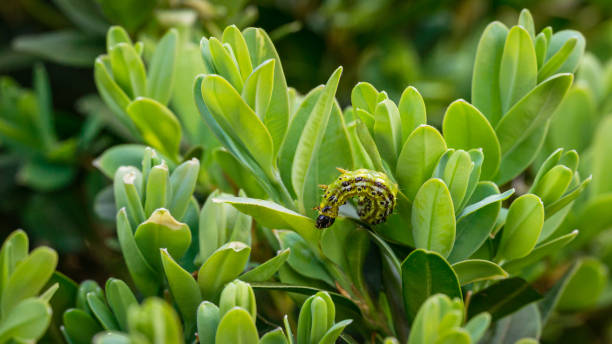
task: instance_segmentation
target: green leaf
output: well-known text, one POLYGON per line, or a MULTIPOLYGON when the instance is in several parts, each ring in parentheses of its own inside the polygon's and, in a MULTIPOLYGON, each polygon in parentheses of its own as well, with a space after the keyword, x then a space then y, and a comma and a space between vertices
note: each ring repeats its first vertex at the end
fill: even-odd
POLYGON ((557 307, 559 300, 570 280, 577 270, 579 263, 575 263, 570 267, 569 267, 563 276, 559 279, 556 282, 546 293, 543 299, 537 303, 538 309, 540 313, 541 317, 542 327, 545 327, 548 320, 557 307))
POLYGON ((508 273, 503 270, 500 266, 490 261, 478 259, 469 259, 456 263, 452 265, 453 269, 456 273, 462 286, 479 281, 488 280, 508 278, 508 273))
POLYGON ((321 232, 315 228, 314 220, 285 208, 273 202, 242 197, 224 196, 215 199, 214 202, 227 203, 231 204, 238 210, 251 216, 261 225, 269 228, 282 229, 290 229, 295 231, 313 247, 318 247, 321 232))
POLYGON ((423 184, 415 196, 412 211, 412 219, 413 235, 416 247, 436 251, 446 258, 452 249, 455 238, 455 216, 451 196, 448 189, 442 180, 436 178, 432 178, 423 184))
POLYGON ((84 280, 78 287, 76 297, 76 308, 80 309, 86 312, 90 315, 94 316, 88 303, 87 296, 89 293, 93 293, 97 295, 102 298, 104 298, 104 292, 97 282, 92 280, 84 280))
POLYGON ((546 52, 548 48, 548 41, 546 35, 542 32, 541 32, 536 36, 535 41, 535 47, 538 65, 538 69, 539 69, 543 66, 546 55, 546 52))
POLYGON ((258 117, 262 120, 264 119, 271 100, 274 83, 274 72, 275 60, 270 59, 258 66, 247 78, 243 89, 241 95, 244 100, 250 108, 254 110, 258 117))
POLYGON ((257 315, 257 308, 255 298, 255 294, 249 284, 238 280, 234 280, 226 285, 222 290, 219 302, 219 308, 220 316, 222 317, 231 309, 235 307, 239 307, 249 312, 250 315, 253 321, 256 321, 257 315))
POLYGON ((153 54, 149 67, 149 72, 147 78, 147 96, 156 100, 163 105, 167 105, 172 95, 174 82, 175 61, 177 60, 178 48, 177 49, 178 31, 175 29, 170 29, 161 39, 158 43, 153 54))
POLYGON ((597 305, 598 301, 606 287, 608 275, 608 270, 600 261, 594 258, 584 258, 579 262, 575 272, 570 278, 562 293, 558 302, 557 309, 565 311, 575 311, 588 309, 597 305))
POLYGON ((526 305, 541 298, 540 294, 532 288, 521 278, 513 277, 515 278, 504 279, 472 295, 468 309, 468 319, 483 312, 487 312, 491 314, 493 322, 507 315, 512 313, 526 305))
POLYGON ((171 194, 169 174, 168 168, 166 164, 162 162, 162 164, 152 167, 150 172, 148 175, 145 195, 146 195, 144 210, 146 216, 151 216, 156 209, 163 208, 168 208, 170 195, 171 194))
POLYGON ((544 136, 547 127, 546 123, 561 101, 572 82, 573 78, 572 74, 559 74, 542 82, 512 107, 496 126, 496 133, 500 143, 502 158, 498 181, 502 183, 512 178, 522 171, 535 157, 537 150, 541 144, 538 136, 544 136), (531 149, 527 150, 524 145, 531 141, 531 149))
POLYGON ((330 77, 322 93, 314 107, 310 116, 304 127, 296 150, 292 167, 292 173, 291 180, 293 188, 298 198, 300 208, 305 210, 304 198, 307 176, 321 144, 334 102, 334 98, 342 70, 342 68, 338 68, 330 77))
POLYGON ((599 123, 592 146, 593 154, 593 164, 592 168, 593 174, 593 180, 590 192, 593 197, 606 194, 612 193, 612 182, 609 177, 609 172, 612 168, 612 158, 609 150, 612 143, 612 135, 608 134, 612 131, 612 116, 607 116, 599 123))
POLYGON ((156 273, 146 260, 137 245, 126 213, 125 207, 117 212, 117 234, 122 253, 127 267, 134 282, 138 289, 146 296, 156 295, 159 288, 159 281, 156 273))
POLYGON ((272 93, 271 101, 263 121, 270 133, 274 144, 274 156, 277 154, 285 137, 289 121, 289 107, 287 86, 281 62, 272 42, 264 30, 257 28, 248 28, 243 31, 243 35, 248 47, 251 58, 252 65, 257 66, 261 65, 266 60, 271 59, 275 59, 274 78, 274 85, 272 93))
POLYGON ((181 328, 181 324, 177 315, 173 307, 168 303, 158 298, 147 298, 140 307, 131 307, 128 314, 128 320, 130 332, 133 337, 140 338, 147 343, 163 343, 180 344, 184 342, 183 334, 181 328))
POLYGON ((401 265, 402 289, 406 313, 409 319, 414 319, 420 307, 427 298, 438 293, 446 294, 451 298, 457 298, 462 299, 462 295, 458 279, 452 268, 444 258, 435 252, 429 252, 422 249, 416 249, 407 257, 401 265))
POLYGON ((147 92, 146 77, 146 72, 143 62, 133 46, 126 43, 118 43, 111 48, 108 53, 109 54, 113 77, 117 83, 126 93, 132 99, 137 97, 146 96, 147 92))
POLYGON ((40 299, 32 298, 27 298, 18 303, 14 308, 7 313, 3 313, 3 320, 0 326, 0 342, 4 343, 8 342, 12 339, 22 342, 36 342, 45 332, 51 320, 52 311, 48 304, 40 299))
POLYGON ((370 133, 367 126, 364 122, 359 121, 357 125, 357 135, 362 146, 365 152, 369 158, 372 162, 374 169, 379 171, 383 171, 384 169, 381 156, 376 146, 375 142, 370 133))
POLYGON ((471 198, 470 202, 478 201, 465 208, 461 215, 458 218, 456 228, 456 238, 451 252, 448 258, 449 262, 457 262, 469 257, 480 248, 489 236, 495 224, 501 208, 501 201, 507 198, 513 193, 513 189, 509 190, 502 194, 494 183, 486 181, 484 182, 479 182, 471 198))
POLYGON ((260 338, 259 344, 288 344, 287 339, 284 333, 280 327, 276 329, 268 332, 260 338))
POLYGON ((528 255, 526 257, 503 264, 504 269, 512 273, 519 272, 521 268, 531 265, 539 261, 547 255, 557 252, 571 241, 578 235, 578 231, 575 230, 567 234, 540 244, 528 255))
POLYGON ((105 103, 116 116, 123 125, 129 129, 132 134, 136 133, 136 129, 126 113, 126 110, 131 101, 127 94, 118 85, 111 75, 108 56, 97 57, 94 66, 94 79, 98 92, 105 103))
POLYGON ((155 211, 146 221, 139 225, 134 235, 135 242, 146 261, 157 271, 161 271, 162 267, 162 263, 160 253, 160 248, 165 248, 171 256, 177 259, 181 258, 188 248, 191 242, 191 232, 187 224, 179 222, 172 216, 168 210, 161 208, 155 211))
POLYGON ((141 134, 145 142, 162 153, 170 158, 174 162, 179 161, 179 148, 181 137, 181 127, 175 115, 166 107, 162 104, 152 99, 146 98, 138 98, 130 103, 127 108, 127 112, 141 134))
POLYGON ((515 103, 534 88, 537 82, 537 60, 533 42, 528 32, 523 28, 519 26, 514 26, 510 30, 506 39, 503 53, 500 64, 500 70, 499 83, 501 98, 502 113, 506 113, 515 103))
POLYGON ((28 256, 29 241, 26 233, 22 230, 16 230, 7 237, 3 243, 0 252, 0 296, 3 295, 3 292, 7 285, 11 276, 15 270, 16 266, 28 256))
POLYGON ((494 329, 488 342, 498 344, 515 344, 522 338, 530 337, 533 338, 539 338, 541 334, 541 324, 539 312, 535 304, 531 304, 531 305, 524 307, 517 312, 498 321, 494 329))
POLYGON ((141 200, 142 194, 142 173, 136 168, 129 166, 119 168, 115 174, 113 186, 115 203, 117 210, 126 207, 131 226, 137 226, 145 220, 145 215, 141 200))
POLYGON ((123 144, 119 145, 116 145, 108 149, 93 162, 93 165, 109 178, 113 178, 118 168, 122 166, 130 166, 139 167, 146 147, 144 145, 132 144, 123 144))
POLYGON ((237 63, 233 57, 233 53, 230 53, 217 38, 211 37, 208 42, 211 56, 217 73, 223 78, 228 81, 235 90, 239 93, 242 91, 243 85, 243 79, 240 74, 237 63))
POLYGON ((215 75, 207 75, 203 78, 201 91, 206 105, 215 119, 224 131, 228 135, 237 143, 241 144, 243 149, 251 154, 254 159, 270 178, 274 175, 273 171, 275 164, 273 157, 274 151, 274 146, 271 135, 268 130, 254 112, 242 99, 239 94, 226 80, 219 76, 215 75))
POLYGON ((471 342, 470 336, 468 332, 461 328, 455 328, 441 335, 441 337, 434 343, 439 344, 470 344, 471 342))
POLYGON ((474 63, 474 69, 472 79, 471 99, 473 105, 481 111, 487 118, 493 127, 495 126, 503 114, 501 102, 500 83, 500 64, 504 50, 508 29, 505 25, 497 21, 488 25, 481 36, 478 46, 474 63))
POLYGON ((169 203, 169 209, 172 215, 178 219, 182 220, 187 211, 195 189, 200 170, 200 164, 198 159, 194 158, 184 162, 175 169, 170 177, 172 196, 169 203))
POLYGON ((220 319, 220 316, 218 307, 212 303, 207 301, 203 301, 199 306, 197 310, 197 326, 200 343, 215 343, 215 338, 220 319))
POLYGON ((128 335, 122 333, 116 332, 102 332, 93 337, 93 344, 130 344, 131 341, 128 335))
POLYGON ((173 299, 181 313, 185 328, 188 332, 196 326, 196 319, 197 309, 201 299, 200 290, 198 284, 191 274, 182 268, 170 255, 166 249, 160 249, 163 267, 173 299))
POLYGON ((129 35, 123 27, 115 25, 110 27, 106 33, 106 49, 109 50, 119 43, 126 43, 130 45, 133 45, 132 41, 129 35))
POLYGON ((402 93, 398 106, 401 119, 402 135, 402 145, 416 128, 427 123, 426 110, 424 101, 417 89, 412 86, 408 86, 402 93))
POLYGON ((301 135, 313 109, 321 95, 325 86, 320 85, 307 93, 304 97, 297 110, 294 114, 289 125, 286 138, 279 152, 279 166, 281 177, 284 183, 288 187, 295 193, 291 184, 291 175, 294 158, 299 142, 301 135))
POLYGON ((536 195, 530 194, 526 194, 513 201, 508 212, 497 254, 499 258, 509 260, 522 258, 528 255, 534 248, 541 231, 544 221, 544 208, 541 200, 536 195))
POLYGON ((538 83, 546 79, 555 74, 568 58, 573 51, 576 46, 578 41, 577 38, 569 38, 563 45, 554 55, 550 57, 538 71, 538 83))
POLYGON ((397 162, 396 173, 397 178, 400 188, 403 192, 410 200, 414 200, 417 192, 423 183, 431 177, 439 158, 447 149, 445 141, 437 130, 431 126, 423 125, 415 129, 405 142, 401 151, 397 162))
POLYGON ((319 260, 314 252, 310 250, 305 241, 296 232, 277 230, 275 233, 283 249, 291 249, 287 262, 298 274, 309 278, 323 281, 332 286, 334 285, 333 280, 323 263, 319 260))
POLYGON ((11 274, 2 291, 1 304, 2 315, 6 315, 22 301, 28 298, 36 296, 46 284, 56 268, 58 257, 57 253, 49 247, 39 247, 31 252, 31 253, 15 266, 15 270, 11 274))
POLYGON ((121 280, 113 278, 109 278, 105 287, 106 295, 106 299, 116 319, 120 329, 123 331, 127 331, 128 327, 127 320, 127 312, 130 307, 138 303, 134 295, 126 283, 121 280))
POLYGON ((238 277, 242 280, 246 282, 263 282, 269 280, 287 260, 289 256, 291 250, 288 248, 278 252, 277 255, 247 272, 238 277))
MULTIPOLYGON (((224 29, 222 39, 223 43, 230 45, 234 54, 242 79, 245 80, 251 75, 253 68, 251 63, 251 59, 246 42, 239 29, 234 25, 230 25, 224 29)), ((270 78, 270 87, 272 81, 270 78)))
POLYGON ((544 204, 545 205, 549 205, 558 200, 563 195, 570 184, 573 176, 573 171, 566 166, 562 165, 556 165, 547 172, 538 183, 534 185, 531 192, 539 196, 544 204))
POLYGON ((379 103, 376 107, 374 114, 375 119, 373 131, 373 135, 377 146, 384 160, 391 166, 395 166, 397 163, 397 157, 402 146, 402 133, 401 129, 402 125, 399 110, 395 104, 391 100, 387 99, 379 103))
POLYGON ((237 278, 243 271, 247 263, 251 251, 250 247, 240 242, 229 242, 218 249, 206 260, 199 270, 198 275, 198 282, 202 295, 203 299, 215 302, 217 301, 222 288, 225 284, 237 278))
POLYGON ((259 341, 257 330, 248 312, 241 308, 235 307, 225 314, 219 323, 217 330, 215 342, 219 344, 225 343, 248 344, 257 344, 259 341))
POLYGON ((491 322, 491 315, 485 312, 479 314, 475 316, 466 323, 464 327, 467 332, 468 332, 473 343, 478 343, 479 341, 485 333, 489 326, 491 322))
MULTIPOLYGON (((450 193, 454 208, 459 213, 462 209, 462 205, 465 201, 466 195, 469 199, 473 190, 468 190, 472 178, 474 181, 474 188, 479 176, 479 166, 476 166, 476 161, 473 162, 469 153, 463 150, 457 150, 448 155, 448 159, 444 161, 444 166, 438 165, 438 168, 443 167, 443 171, 439 175, 434 171, 434 175, 442 179, 448 187, 450 193), (477 172, 474 176, 473 172, 477 172)), ((482 163, 482 152, 480 151, 479 163, 482 163)))
POLYGON ((346 327, 352 323, 352 319, 345 319, 333 325, 325 334, 318 343, 321 344, 334 344, 340 336, 346 327))
POLYGON ((584 37, 580 32, 572 30, 563 30, 555 33, 549 40, 549 42, 546 60, 550 60, 556 54, 560 51, 567 41, 573 38, 577 40, 577 42, 571 53, 567 58, 561 67, 557 69, 556 73, 573 73, 577 68, 584 53, 586 43, 584 37))
POLYGON ((462 100, 457 100, 450 105, 446 111, 442 126, 445 140, 449 148, 469 150, 475 148, 482 148, 484 156, 482 171, 482 178, 486 180, 494 177, 498 170, 501 157, 501 153, 499 143, 495 132, 484 115, 472 105, 462 100))
POLYGON ((90 344, 93 336, 104 330, 95 319, 80 309, 68 309, 63 316, 63 326, 65 332, 70 339, 71 343, 78 344, 90 344))
POLYGON ((535 37, 535 30, 533 17, 528 9, 522 9, 520 13, 518 21, 518 25, 522 26, 529 34, 532 39, 532 41, 535 37))
POLYGON ((351 103, 354 110, 361 109, 371 114, 373 114, 378 103, 378 95, 379 93, 374 86, 367 82, 358 82, 353 88, 351 92, 351 103))
POLYGON ((463 307, 462 302, 458 299, 451 300, 447 295, 441 294, 436 294, 427 299, 420 308, 415 320, 412 325, 407 344, 434 343, 438 343, 445 333, 459 326, 462 321, 462 314, 461 310, 463 307))
POLYGON ((87 295, 87 302, 89 307, 96 318, 98 320, 105 330, 118 330, 119 328, 116 319, 111 311, 106 304, 104 299, 99 295, 94 292, 89 292, 87 295))

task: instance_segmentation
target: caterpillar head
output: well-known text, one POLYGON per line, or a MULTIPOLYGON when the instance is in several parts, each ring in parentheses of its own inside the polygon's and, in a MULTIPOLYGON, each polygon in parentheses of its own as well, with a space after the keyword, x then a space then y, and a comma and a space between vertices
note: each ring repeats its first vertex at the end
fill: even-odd
POLYGON ((327 228, 331 226, 334 222, 335 220, 336 219, 325 215, 319 215, 317 218, 316 223, 316 227, 320 229, 327 228))

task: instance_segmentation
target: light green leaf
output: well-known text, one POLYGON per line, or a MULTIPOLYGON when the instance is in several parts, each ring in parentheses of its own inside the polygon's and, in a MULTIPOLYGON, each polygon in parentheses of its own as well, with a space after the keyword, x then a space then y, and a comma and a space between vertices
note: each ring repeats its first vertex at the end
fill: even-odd
POLYGON ((408 86, 402 93, 398 106, 401 119, 402 145, 416 128, 427 123, 426 110, 424 101, 417 89, 412 86, 408 86))
POLYGON ((238 278, 246 282, 263 282, 269 280, 287 260, 289 256, 291 249, 288 248, 278 252, 277 255, 243 274, 238 278))
POLYGON ((111 48, 108 52, 112 69, 112 74, 114 79, 117 83, 126 93, 131 99, 142 96, 146 96, 147 92, 146 77, 145 67, 140 57, 132 45, 125 43, 118 43, 111 48))
POLYGON ((231 25, 226 27, 223 33, 222 39, 223 43, 230 45, 234 54, 240 73, 242 80, 246 80, 252 72, 253 68, 251 63, 251 59, 246 42, 239 29, 235 25, 231 25))
POLYGON ((510 260, 522 258, 528 255, 534 248, 541 231, 544 221, 544 207, 542 202, 538 196, 531 194, 526 194, 513 201, 508 211, 498 250, 498 256, 502 259, 510 260))
POLYGON ((312 163, 321 144, 327 124, 334 102, 334 98, 342 70, 340 66, 330 77, 309 118, 305 125, 296 150, 292 167, 292 186, 298 198, 300 208, 305 209, 304 198, 306 182, 309 168, 311 168, 312 163))
POLYGON ((354 110, 361 109, 373 115, 378 102, 378 92, 374 86, 367 82, 358 82, 353 88, 351 94, 351 103, 354 110))
POLYGON ((200 290, 198 284, 191 274, 182 268, 170 255, 166 249, 160 249, 161 258, 163 267, 173 299, 177 306, 182 316, 186 330, 191 331, 196 325, 196 315, 198 306, 201 300, 200 290))
POLYGON ((22 301, 28 298, 36 296, 46 284, 56 268, 58 257, 57 253, 53 250, 47 247, 39 247, 31 252, 31 253, 15 266, 15 270, 11 274, 2 291, 1 306, 2 314, 6 315, 22 301))
POLYGON ((548 78, 554 74, 562 66, 569 56, 573 51, 576 46, 578 41, 577 38, 569 38, 563 45, 554 55, 550 57, 538 71, 538 83, 548 78))
POLYGON ((200 171, 200 164, 197 158, 192 158, 178 166, 173 172, 170 179, 172 194, 169 204, 170 205, 169 209, 172 215, 178 219, 182 220, 188 208, 194 192, 200 171))
POLYGON ((87 295, 87 302, 90 309, 93 314, 103 327, 106 330, 118 330, 119 328, 115 317, 111 311, 106 304, 104 299, 99 295, 94 292, 88 292, 87 295))
POLYGON ((612 135, 610 135, 612 128, 612 116, 607 116, 599 123, 592 146, 593 152, 593 164, 592 168, 593 174, 593 180, 590 192, 593 197, 606 194, 612 193, 612 178, 609 178, 609 174, 612 169, 612 156, 610 153, 610 148, 612 144, 612 135))
POLYGON ((474 69, 472 79, 471 99, 473 105, 481 111, 488 119, 492 126, 495 126, 503 114, 501 102, 500 83, 500 65, 508 32, 508 28, 502 23, 496 21, 489 24, 481 36, 478 46, 474 63, 474 69))
POLYGON ((514 273, 518 272, 523 268, 541 260, 543 258, 558 251, 569 243, 578 235, 578 231, 575 230, 567 234, 540 244, 528 255, 526 257, 503 264, 503 268, 510 273, 514 273))
POLYGON ((218 326, 220 320, 220 316, 218 307, 214 304, 208 301, 203 301, 199 306, 197 310, 197 326, 200 343, 215 343, 215 338, 218 326))
POLYGON ((81 310, 72 308, 66 311, 63 315, 63 324, 64 332, 73 344, 90 344, 94 335, 104 330, 93 317, 81 310))
POLYGON ((214 63, 216 72, 223 78, 228 81, 235 90, 239 93, 242 91, 243 85, 243 79, 241 76, 237 63, 230 52, 229 52, 217 38, 211 37, 208 42, 209 44, 210 54, 214 63))
POLYGON ((533 42, 528 32, 523 28, 519 26, 514 26, 510 30, 506 39, 503 53, 500 64, 500 70, 499 83, 501 98, 502 113, 506 113, 515 103, 534 88, 537 82, 537 60, 533 42))
POLYGON ((450 104, 444 116, 442 127, 445 140, 449 148, 462 149, 467 150, 475 148, 482 148, 484 156, 482 168, 482 178, 486 180, 494 177, 498 170, 501 157, 500 145, 495 132, 484 115, 472 105, 462 100, 458 100, 450 104))
POLYGON ((174 162, 180 161, 179 154, 179 148, 181 137, 181 127, 175 115, 166 107, 162 104, 152 99, 146 98, 138 98, 130 103, 127 108, 127 112, 141 134, 145 142, 162 153, 170 158, 174 162))
POLYGON ((142 293, 147 296, 156 295, 159 288, 158 276, 146 260, 137 245, 126 213, 125 207, 117 212, 117 235, 126 265, 135 284, 142 293))
POLYGON ((496 279, 500 279, 508 277, 508 273, 503 270, 500 266, 490 261, 478 259, 469 259, 453 264, 453 269, 456 273, 462 286, 479 281, 496 279))
POLYGON ((384 160, 391 166, 395 166, 397 163, 397 157, 402 146, 402 125, 399 110, 395 104, 391 100, 387 99, 377 104, 374 114, 375 119, 373 131, 374 140, 384 160))
POLYGON ((274 84, 274 70, 275 60, 270 59, 258 66, 248 77, 245 82, 241 95, 244 100, 255 112, 262 121, 264 118, 270 103, 274 84))
POLYGON ((257 330, 248 312, 241 308, 235 307, 225 314, 225 316, 220 321, 217 329, 215 343, 220 344, 230 343, 241 344, 257 344, 259 341, 257 330))
POLYGON ((162 263, 160 253, 160 248, 166 248, 169 254, 177 259, 181 258, 188 248, 191 242, 191 232, 187 224, 179 222, 172 216, 168 210, 161 208, 155 211, 146 221, 139 225, 134 235, 135 242, 143 256, 152 267, 157 271, 161 271, 162 267, 162 263))
POLYGON ((412 217, 413 235, 416 247, 436 251, 446 258, 452 249, 455 238, 455 216, 451 196, 448 189, 442 180, 436 178, 432 178, 423 184, 417 193, 414 200, 412 211, 412 217))
POLYGON ((478 343, 479 341, 485 333, 489 326, 491 322, 491 317, 489 313, 484 312, 477 315, 471 319, 465 324, 464 328, 468 332, 473 343, 478 343))
POLYGON ((238 277, 243 271, 247 263, 251 251, 250 247, 240 242, 229 242, 218 249, 207 259, 199 270, 198 275, 198 282, 202 295, 202 299, 216 302, 224 285, 238 277))
POLYGON ((127 314, 129 307, 138 303, 134 295, 125 282, 121 280, 113 278, 110 278, 107 282, 105 288, 107 302, 117 320, 119 327, 122 331, 127 331, 127 314))
POLYGON ((3 320, 0 326, 0 342, 4 343, 8 342, 12 339, 23 342, 36 342, 45 332, 51 320, 52 311, 49 305, 40 299, 32 298, 27 298, 20 302, 9 312, 3 314, 3 320))
POLYGON ((147 78, 147 96, 158 101, 163 105, 167 105, 171 97, 173 91, 175 71, 175 62, 177 59, 178 50, 177 46, 178 32, 175 28, 169 30, 161 39, 158 43, 152 56, 147 78))
POLYGON ((440 157, 447 149, 445 141, 437 130, 431 126, 423 125, 413 131, 404 144, 397 161, 396 174, 400 189, 410 200, 414 200, 416 193, 424 182, 432 176, 432 173, 440 157))
POLYGON ((224 131, 228 135, 245 150, 249 152, 262 169, 265 171, 269 178, 273 178, 274 174, 273 171, 275 164, 273 157, 274 147, 271 135, 262 122, 248 105, 242 99, 239 94, 226 80, 219 76, 215 75, 206 75, 203 79, 201 91, 206 105, 215 119, 224 131))
POLYGON ((251 58, 252 66, 260 66, 266 60, 271 59, 275 59, 274 80, 274 86, 270 103, 263 121, 270 133, 274 144, 274 156, 277 154, 285 137, 289 121, 289 107, 287 86, 281 62, 272 42, 264 30, 257 28, 248 28, 243 31, 243 35, 248 47, 251 58))
POLYGON ((560 68, 555 72, 560 73, 573 73, 577 68, 584 53, 586 42, 584 37, 580 32, 572 30, 563 30, 553 34, 549 41, 547 55, 546 59, 547 61, 560 51, 567 41, 573 38, 577 40, 577 42, 571 53, 560 68))
POLYGON ((561 295, 557 307, 559 310, 570 311, 584 310, 596 306, 598 301, 602 295, 607 283, 608 271, 605 265, 595 258, 585 258, 580 261, 577 269, 568 282, 561 295))

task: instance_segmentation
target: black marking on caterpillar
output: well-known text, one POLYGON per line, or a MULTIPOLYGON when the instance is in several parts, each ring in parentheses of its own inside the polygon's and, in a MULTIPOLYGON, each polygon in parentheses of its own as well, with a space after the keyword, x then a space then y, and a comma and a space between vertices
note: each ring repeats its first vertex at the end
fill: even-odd
POLYGON ((316 228, 326 228, 332 225, 338 215, 338 209, 350 199, 356 197, 358 198, 358 214, 361 220, 369 224, 374 225, 384 222, 388 216, 392 213, 396 203, 396 196, 398 189, 397 185, 392 182, 385 173, 365 169, 361 169, 354 171, 348 171, 338 168, 341 174, 336 181, 329 185, 320 185, 320 187, 326 190, 319 206, 314 209, 320 211, 316 221, 316 228))

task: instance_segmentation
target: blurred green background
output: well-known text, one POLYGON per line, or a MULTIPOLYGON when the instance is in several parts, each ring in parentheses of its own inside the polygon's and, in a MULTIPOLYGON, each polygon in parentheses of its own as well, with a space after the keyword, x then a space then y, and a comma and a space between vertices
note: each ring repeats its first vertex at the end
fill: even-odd
MULTIPOLYGON (((415 86, 425 99, 430 119, 437 125, 448 103, 459 98, 469 99, 472 69, 478 39, 486 24, 493 20, 514 24, 522 7, 530 10, 539 29, 549 25, 556 31, 569 28, 582 32, 586 38, 589 57, 606 67, 612 56, 612 0, 517 0, 497 1, 475 0, 456 1, 444 0, 379 1, 365 0, 264 0, 260 1, 186 0, 2 0, 0 8, 0 129, 9 127, 7 118, 15 119, 36 138, 36 122, 31 120, 44 102, 53 118, 55 131, 53 147, 15 143, 0 136, 0 230, 2 239, 16 228, 25 228, 35 244, 49 244, 61 253, 59 269, 79 281, 88 278, 103 281, 122 265, 112 223, 99 217, 105 212, 104 203, 96 200, 100 191, 110 183, 91 163, 107 147, 130 140, 112 121, 108 111, 97 96, 93 75, 93 62, 105 49, 105 33, 110 25, 123 25, 135 39, 144 42, 145 55, 169 27, 176 27, 196 44, 201 36, 218 36, 226 25, 262 27, 269 32, 281 57, 288 84, 302 94, 324 81, 337 66, 343 65, 344 73, 338 92, 338 100, 344 107, 350 103, 350 91, 357 81, 368 81, 396 100, 407 85, 415 86), (40 100, 45 72, 39 63, 44 63, 52 97, 47 103, 40 100)), ((557 342, 577 343, 611 338, 609 325, 612 314, 610 308, 581 313, 578 317, 560 318, 558 326, 550 326, 548 337, 557 342)), ((596 111, 609 111, 609 106, 601 105, 596 111)))

